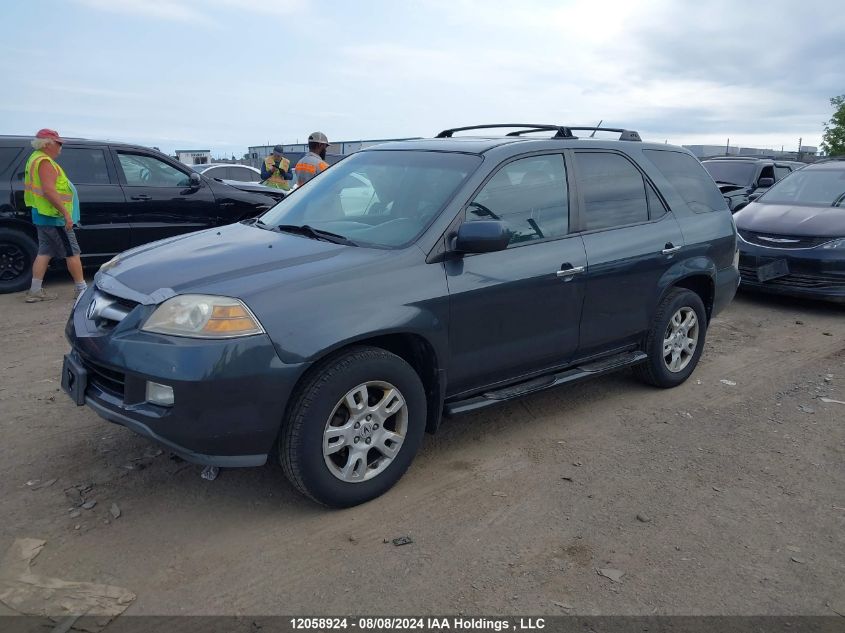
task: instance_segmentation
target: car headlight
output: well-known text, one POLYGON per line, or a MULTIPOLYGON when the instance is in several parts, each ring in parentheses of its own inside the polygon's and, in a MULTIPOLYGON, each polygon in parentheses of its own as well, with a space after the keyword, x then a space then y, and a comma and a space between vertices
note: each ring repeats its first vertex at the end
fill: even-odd
POLYGON ((840 249, 845 250, 845 238, 840 238, 822 245, 821 244, 821 248, 828 249, 840 249))
POLYGON ((259 334, 265 332, 257 319, 243 302, 234 298, 218 296, 189 294, 176 296, 167 300, 158 307, 148 319, 141 329, 148 332, 196 338, 232 338, 259 334))

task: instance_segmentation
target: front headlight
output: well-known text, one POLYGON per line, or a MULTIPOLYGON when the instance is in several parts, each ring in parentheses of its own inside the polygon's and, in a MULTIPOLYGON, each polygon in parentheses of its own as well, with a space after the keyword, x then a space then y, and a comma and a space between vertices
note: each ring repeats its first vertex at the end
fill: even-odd
POLYGON ((158 307, 142 327, 143 331, 179 336, 199 338, 232 338, 259 334, 265 332, 257 319, 243 302, 234 298, 205 295, 178 295, 167 300, 158 307))
POLYGON ((828 249, 840 249, 845 250, 845 238, 841 238, 825 244, 821 245, 821 248, 828 249))

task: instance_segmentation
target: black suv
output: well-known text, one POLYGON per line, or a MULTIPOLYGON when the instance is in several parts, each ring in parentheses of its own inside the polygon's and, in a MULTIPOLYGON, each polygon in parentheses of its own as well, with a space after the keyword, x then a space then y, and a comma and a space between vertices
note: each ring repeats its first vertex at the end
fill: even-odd
POLYGON ((703 160, 702 164, 712 176, 727 201, 732 212, 736 212, 761 195, 776 182, 781 180, 792 172, 804 167, 805 163, 749 156, 750 157, 722 157, 703 160))
POLYGON ((462 128, 441 132, 437 138, 385 144, 353 154, 257 219, 132 249, 104 265, 72 313, 65 331, 73 350, 65 357, 61 383, 75 402, 160 443, 191 462, 220 466, 258 466, 277 454, 292 484, 315 500, 333 506, 350 506, 382 494, 402 476, 419 448, 424 431, 435 432, 444 412, 449 415, 478 409, 533 392, 627 367, 652 385, 671 388, 687 379, 700 359, 710 318, 728 305, 737 289, 736 230, 726 202, 696 157, 680 147, 642 143, 635 132, 616 130, 624 140, 577 139, 576 128, 540 125, 476 126, 517 128, 509 136, 452 138, 462 128))
MULTIPOLYGON (((183 233, 230 223, 262 213, 276 202, 273 196, 241 191, 219 181, 199 175, 189 167, 155 150, 133 145, 68 138, 57 160, 79 191, 81 219, 76 233, 82 252, 83 266, 99 265, 116 254, 138 245, 183 233)), ((24 202, 24 175, 26 162, 32 151, 31 137, 0 136, 0 294, 24 290, 30 284, 31 265, 37 249, 36 236, 30 213, 24 202)))

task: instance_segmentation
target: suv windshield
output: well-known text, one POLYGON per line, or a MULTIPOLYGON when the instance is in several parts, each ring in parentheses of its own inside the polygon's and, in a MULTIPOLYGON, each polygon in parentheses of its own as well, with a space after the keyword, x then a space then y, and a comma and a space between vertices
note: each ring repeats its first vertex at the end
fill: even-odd
POLYGON ((728 183, 740 186, 750 185, 755 171, 755 165, 751 163, 728 161, 704 161, 702 164, 717 183, 728 183))
POLYGON ((845 207, 845 169, 809 169, 805 168, 795 172, 785 179, 775 184, 760 200, 768 204, 792 204, 845 207))
POLYGON ((414 241, 440 212, 459 187, 481 162, 480 156, 439 152, 382 150, 356 153, 329 169, 268 211, 261 219, 269 228, 284 225, 308 226, 346 238, 359 245, 392 248, 404 247, 414 241))

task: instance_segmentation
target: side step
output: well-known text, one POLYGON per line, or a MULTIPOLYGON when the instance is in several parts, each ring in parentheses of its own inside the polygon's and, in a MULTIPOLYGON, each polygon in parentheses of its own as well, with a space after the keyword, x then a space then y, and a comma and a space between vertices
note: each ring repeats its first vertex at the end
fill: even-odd
POLYGON ((450 416, 465 413, 490 406, 528 394, 549 389, 567 383, 574 382, 612 372, 619 369, 637 364, 647 359, 647 355, 640 351, 629 351, 578 366, 556 374, 552 374, 532 379, 465 399, 446 403, 444 409, 445 415, 450 416))

